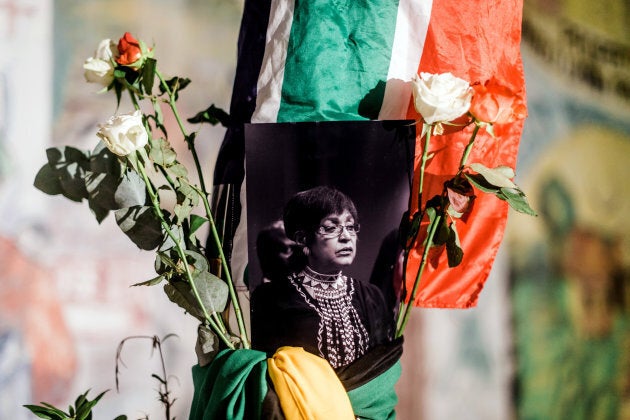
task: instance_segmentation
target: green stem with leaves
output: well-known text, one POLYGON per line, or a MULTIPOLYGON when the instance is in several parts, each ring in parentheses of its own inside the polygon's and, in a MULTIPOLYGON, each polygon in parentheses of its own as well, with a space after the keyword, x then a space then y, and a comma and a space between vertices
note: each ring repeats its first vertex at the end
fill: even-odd
MULTIPOLYGON (((423 123, 422 133, 424 138, 423 152, 421 157, 420 174, 418 188, 418 211, 422 211, 422 200, 424 180, 429 153, 428 151, 432 132, 434 127, 431 125, 423 123)), ((401 336, 406 325, 410 310, 408 305, 412 304, 417 290, 421 275, 421 271, 425 267, 421 264, 412 289, 412 295, 407 304, 401 302, 399 313, 397 319, 397 326, 396 337, 401 336)), ((405 284, 409 254, 414 247, 418 236, 418 231, 415 231, 414 236, 408 239, 407 249, 404 250, 403 269, 403 283, 405 284)), ((422 213, 421 218, 425 216, 422 213)), ((403 299, 407 299, 406 295, 403 299)))
POLYGON ((410 316, 412 307, 416 297, 422 275, 426 266, 429 251, 433 243, 434 236, 441 221, 442 215, 437 215, 428 227, 428 235, 426 239, 425 244, 419 268, 416 275, 411 293, 406 303, 402 305, 402 308, 398 318, 396 334, 397 338, 403 335, 406 326, 410 316))
POLYGON ((238 326, 240 338, 244 348, 250 348, 249 343, 237 294, 236 294, 228 265, 223 251, 223 247, 217 231, 216 226, 208 200, 208 195, 199 159, 194 143, 190 138, 184 126, 175 103, 175 97, 162 75, 156 69, 156 74, 159 79, 162 86, 169 98, 168 102, 191 153, 193 157, 199 180, 200 188, 192 187, 197 191, 203 202, 213 239, 219 251, 219 256, 225 277, 238 326))
POLYGON ((162 227, 175 244, 178 255, 181 258, 187 280, 195 297, 203 313, 205 319, 221 339, 229 348, 234 349, 234 346, 226 335, 227 331, 220 316, 214 309, 210 315, 202 301, 193 279, 193 278, 187 258, 179 240, 173 233, 165 219, 159 204, 159 199, 156 193, 153 189, 152 185, 144 168, 144 165, 139 158, 136 163, 138 169, 147 187, 147 190, 151 199, 153 207, 160 221, 162 227))
POLYGON ((244 348, 250 348, 245 327, 243 321, 242 313, 231 276, 230 272, 221 244, 219 236, 209 203, 206 195, 201 191, 195 188, 203 201, 207 217, 209 221, 211 230, 211 234, 216 244, 218 244, 219 257, 221 261, 222 267, 226 277, 226 281, 228 285, 231 300, 233 303, 233 307, 239 330, 240 338, 244 348))
POLYGON ((168 102, 173 113, 190 151, 193 158, 196 169, 199 179, 201 189, 205 194, 207 191, 200 162, 194 143, 189 136, 177 109, 175 102, 174 94, 169 87, 160 72, 156 70, 155 72, 162 86, 167 94, 169 99, 168 102))

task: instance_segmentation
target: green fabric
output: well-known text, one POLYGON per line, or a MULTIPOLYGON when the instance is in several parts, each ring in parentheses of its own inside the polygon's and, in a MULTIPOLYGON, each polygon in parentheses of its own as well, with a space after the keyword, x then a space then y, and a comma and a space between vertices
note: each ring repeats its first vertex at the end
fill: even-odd
POLYGON ((295 0, 295 4, 290 36, 287 50, 282 89, 282 96, 277 122, 366 119, 366 115, 359 108, 374 108, 368 102, 377 102, 376 109, 380 108, 384 92, 384 83, 387 79, 398 12, 398 1, 386 0, 295 0))
POLYGON ((218 419, 233 420, 256 420, 261 418, 262 402, 268 390, 266 379, 267 366, 266 353, 255 350, 238 349, 240 350, 222 350, 209 365, 202 367, 198 365, 193 366, 192 371, 194 390, 193 400, 190 413, 189 420, 214 420, 218 419))
POLYGON ((399 360, 393 366, 383 373, 365 384, 347 393, 356 416, 361 419, 372 420, 385 420, 396 419, 395 408, 398 400, 395 390, 395 385, 401 374, 401 365, 399 360))

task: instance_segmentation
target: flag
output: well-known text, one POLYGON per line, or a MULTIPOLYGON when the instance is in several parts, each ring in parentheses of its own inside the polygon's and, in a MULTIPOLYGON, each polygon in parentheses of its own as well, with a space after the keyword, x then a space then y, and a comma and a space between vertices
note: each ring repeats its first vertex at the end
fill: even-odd
MULTIPOLYGON (((218 156, 215 171, 214 209, 218 215, 226 254, 237 282, 246 274, 247 254, 243 123, 418 118, 412 106, 410 81, 417 72, 443 73, 449 72, 472 83, 485 81, 494 76, 501 79, 514 91, 523 90, 524 82, 520 53, 520 37, 522 0, 482 0, 471 2, 448 0, 376 0, 366 1, 344 0, 271 0, 246 0, 239 38, 237 67, 230 112, 232 119, 218 156)), ((462 308, 474 306, 489 272, 502 239, 507 216, 507 205, 493 196, 479 195, 472 213, 465 223, 457 223, 461 244, 465 254, 461 266, 449 269, 444 255, 426 270, 414 305, 425 307, 462 308)), ((497 127, 495 139, 481 134, 469 160, 492 167, 502 164, 514 167, 523 122, 497 127)), ((440 157, 429 162, 425 182, 426 198, 442 190, 442 183, 456 171, 461 153, 470 136, 468 131, 438 137, 430 146, 441 153, 440 157)), ((419 252, 412 252, 407 275, 412 283, 419 260, 419 252)), ((422 152, 418 138, 416 152, 418 158, 422 152)))

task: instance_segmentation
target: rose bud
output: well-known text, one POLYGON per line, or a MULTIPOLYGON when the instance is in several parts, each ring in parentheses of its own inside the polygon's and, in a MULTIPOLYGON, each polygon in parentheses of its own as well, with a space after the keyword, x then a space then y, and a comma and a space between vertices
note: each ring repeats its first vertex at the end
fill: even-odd
POLYGON ((456 178, 448 181, 444 184, 447 190, 447 194, 450 205, 450 209, 455 212, 454 216, 460 217, 470 211, 474 202, 475 197, 473 188, 469 181, 464 178, 456 178))

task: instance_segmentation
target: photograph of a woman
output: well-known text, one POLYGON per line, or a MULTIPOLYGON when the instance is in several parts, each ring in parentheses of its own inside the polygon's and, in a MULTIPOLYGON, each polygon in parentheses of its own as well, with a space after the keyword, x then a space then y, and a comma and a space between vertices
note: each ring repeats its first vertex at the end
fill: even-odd
MULTIPOLYGON (((245 124, 246 184, 246 216, 247 266, 244 272, 244 282, 248 289, 251 342, 254 349, 264 352, 271 361, 288 349, 297 350, 311 360, 318 360, 318 378, 324 364, 333 372, 334 382, 312 382, 314 388, 332 389, 340 382, 350 401, 355 414, 363 418, 394 419, 397 400, 395 385, 401 373, 402 337, 393 339, 395 312, 398 305, 394 280, 398 253, 398 227, 409 204, 415 146, 415 128, 412 121, 341 121, 245 124)), ((301 359, 291 364, 300 371, 306 366, 301 359)))
POLYGON ((281 346, 300 347, 327 360, 333 368, 346 366, 365 354, 368 350, 391 339, 393 331, 393 314, 389 311, 379 288, 365 281, 358 280, 344 274, 344 270, 355 261, 360 230, 359 217, 354 203, 346 194, 332 187, 320 186, 296 193, 284 207, 283 221, 286 237, 294 243, 290 260, 290 274, 285 278, 265 282, 254 290, 251 297, 252 341, 253 347, 272 354, 281 346))

